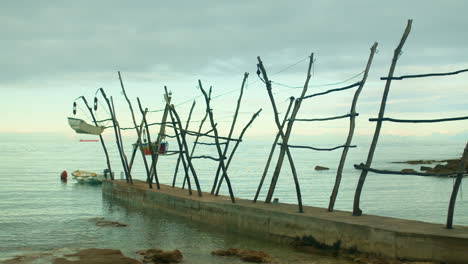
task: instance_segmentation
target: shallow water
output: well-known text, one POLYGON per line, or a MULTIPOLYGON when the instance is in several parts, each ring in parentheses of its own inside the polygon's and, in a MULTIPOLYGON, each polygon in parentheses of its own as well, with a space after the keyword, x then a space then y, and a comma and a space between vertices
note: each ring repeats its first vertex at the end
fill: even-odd
MULTIPOLYGON (((210 250, 233 247, 263 250, 285 263, 305 261, 312 263, 346 263, 346 261, 330 257, 302 253, 283 247, 225 232, 223 228, 203 226, 162 212, 152 213, 135 210, 124 205, 114 203, 102 197, 100 186, 80 185, 69 179, 68 183, 59 182, 59 175, 62 170, 72 171, 78 169, 101 171, 106 164, 100 143, 78 143, 78 137, 71 138, 40 136, 34 138, 18 136, 0 136, 0 251, 0 260, 19 254, 25 254, 61 248, 85 248, 92 247, 121 249, 127 256, 136 257, 134 251, 149 248, 180 249, 189 263, 238 263, 236 259, 215 257, 209 254, 210 250), (128 227, 99 227, 91 220, 97 217, 127 223, 128 227)), ((412 219, 444 224, 453 179, 444 178, 369 174, 363 193, 361 206, 365 213, 412 219)), ((314 153, 295 149, 293 153, 298 169, 304 204, 326 208, 336 172, 336 164, 341 153, 314 153), (318 172, 313 169, 317 165, 328 166, 331 170, 318 172)), ((404 164, 393 164, 388 162, 412 159, 441 159, 454 158, 460 155, 464 145, 464 140, 428 141, 407 141, 401 139, 394 141, 382 142, 376 153, 374 167, 385 169, 396 169, 418 167, 404 164)), ((270 141, 247 140, 241 147, 229 171, 235 195, 244 198, 253 199, 270 147, 270 141)), ((351 151, 345 170, 336 209, 350 211, 359 171, 353 169, 352 164, 363 162, 368 152, 365 141, 359 149, 351 151)), ((289 168, 285 165, 274 195, 283 202, 295 203, 296 199, 289 168)), ((205 192, 210 189, 216 167, 212 161, 198 159, 195 163, 202 188, 205 192)), ((161 157, 158 167, 161 182, 169 185, 172 181, 176 156, 161 157)), ((457 204, 455 215, 455 224, 468 225, 468 202, 462 191, 468 188, 465 179, 457 204)), ((113 168, 119 179, 121 170, 117 153, 109 137, 108 142, 113 168)), ((135 179, 145 179, 145 173, 140 156, 137 156, 133 174, 135 179)), ((199 149, 200 154, 213 154, 213 148, 208 146, 199 149)), ((264 197, 266 190, 264 186, 260 200, 264 197)), ((180 185, 180 173, 176 184, 180 185)), ((223 187, 222 191, 225 195, 228 191, 223 187)), ((126 139, 125 145, 130 145, 130 141, 126 139)))

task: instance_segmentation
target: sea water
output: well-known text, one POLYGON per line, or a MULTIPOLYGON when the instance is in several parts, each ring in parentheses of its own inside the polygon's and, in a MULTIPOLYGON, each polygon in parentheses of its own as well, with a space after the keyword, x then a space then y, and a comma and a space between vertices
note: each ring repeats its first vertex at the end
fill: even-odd
MULTIPOLYGON (((238 263, 234 259, 211 256, 210 250, 234 247, 262 250, 277 258, 280 263, 347 263, 341 259, 298 252, 291 249, 226 232, 224 228, 200 225, 178 217, 161 212, 149 212, 133 209, 123 204, 118 204, 103 197, 99 185, 86 185, 75 183, 70 176, 67 183, 60 182, 60 173, 64 170, 70 172, 79 169, 100 172, 106 167, 105 159, 100 142, 79 142, 80 136, 67 137, 56 135, 4 135, 0 135, 0 260, 16 255, 32 254, 77 248, 113 248, 122 250, 127 256, 136 257, 135 251, 148 248, 181 249, 187 263, 238 263), (126 228, 96 226, 95 219, 99 217, 128 224, 126 228)), ((453 184, 452 178, 373 174, 369 173, 362 193, 361 208, 364 213, 444 224, 446 217, 448 203, 453 184)), ((419 165, 397 164, 390 162, 417 159, 432 159, 439 160, 459 157, 464 149, 465 138, 452 139, 408 138, 403 137, 380 141, 375 155, 373 168, 399 170, 412 167, 417 170, 419 165)), ((307 205, 326 208, 336 175, 336 169, 341 152, 314 152, 307 150, 292 150, 298 173, 303 201, 307 205), (314 171, 316 165, 330 167, 325 171, 314 171)), ((235 196, 253 200, 274 138, 248 138, 241 145, 228 171, 235 196)), ((353 168, 353 164, 365 163, 370 138, 356 139, 358 149, 351 149, 343 174, 343 178, 335 209, 351 212, 355 188, 360 172, 353 168)), ((281 202, 296 203, 297 199, 291 172, 286 161, 273 196, 281 202)), ((193 160, 203 191, 210 191, 217 165, 211 160, 193 160)), ((160 156, 158 167, 159 181, 164 184, 172 184, 177 156, 160 156)), ((454 223, 460 225, 468 225, 468 200, 464 192, 468 187, 464 180, 457 200, 454 223)), ((116 178, 120 178, 122 168, 113 137, 105 137, 116 178)), ((144 180, 146 175, 141 156, 138 152, 133 170, 133 178, 144 180)), ((258 202, 263 200, 269 186, 277 155, 275 154, 258 202)), ((217 156, 214 146, 198 146, 197 154, 217 156)), ((127 156, 131 157, 131 138, 124 138, 127 156)), ((175 184, 181 187, 182 171, 181 167, 175 184)), ((321 142, 321 146, 332 146, 332 142, 321 142)), ((170 147, 173 151, 177 144, 172 140, 170 147)), ((221 193, 228 194, 224 184, 221 193)))

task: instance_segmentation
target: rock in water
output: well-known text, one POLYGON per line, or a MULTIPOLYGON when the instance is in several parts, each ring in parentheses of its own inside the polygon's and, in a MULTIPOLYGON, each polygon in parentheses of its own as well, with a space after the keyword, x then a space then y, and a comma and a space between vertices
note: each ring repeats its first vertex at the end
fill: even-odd
POLYGON ((248 262, 261 263, 270 262, 271 258, 269 255, 262 251, 248 250, 232 248, 230 248, 226 250, 223 249, 219 250, 215 250, 211 252, 212 255, 225 256, 235 256, 239 257, 242 261, 248 262))
POLYGON ((114 264, 140 264, 139 260, 132 259, 124 256, 120 250, 110 249, 99 249, 91 248, 82 250, 75 254, 66 255, 66 257, 79 258, 78 260, 69 260, 66 258, 58 258, 53 261, 53 264, 114 264))
POLYGON ((165 251, 158 249, 149 249, 145 250, 141 250, 136 253, 144 256, 143 263, 178 263, 182 261, 183 256, 181 252, 177 249, 170 251, 165 251))
POLYGON ((315 168, 315 170, 329 170, 329 168, 328 167, 318 166, 318 164, 315 168))

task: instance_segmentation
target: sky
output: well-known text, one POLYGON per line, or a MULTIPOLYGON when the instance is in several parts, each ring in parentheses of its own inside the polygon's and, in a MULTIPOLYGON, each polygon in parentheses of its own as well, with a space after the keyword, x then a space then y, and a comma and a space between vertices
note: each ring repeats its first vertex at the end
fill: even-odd
MULTIPOLYGON (((117 116, 123 127, 132 126, 131 116, 121 91, 117 71, 121 71, 126 89, 136 111, 136 96, 150 111, 164 108, 163 95, 165 85, 173 94, 173 101, 182 119, 186 120, 192 100, 197 100, 191 129, 196 130, 206 108, 196 81, 201 80, 205 90, 212 86, 214 98, 212 108, 221 132, 226 133, 232 119, 244 72, 249 73, 236 132, 240 130, 259 108, 264 110, 247 133, 260 136, 275 134, 272 108, 264 85, 257 76, 257 55, 261 57, 272 80, 287 86, 273 84, 273 91, 282 115, 291 96, 299 97, 301 89, 288 88, 304 86, 309 54, 314 53, 314 65, 308 95, 356 82, 360 77, 349 79, 364 71, 373 42, 378 42, 378 50, 357 106, 359 114, 356 135, 372 135, 375 125, 367 120, 377 116, 385 82, 378 79, 387 75, 393 54, 409 18, 413 20, 413 27, 397 64, 395 75, 447 72, 468 68, 468 37, 466 33, 468 1, 418 1, 332 1, 114 1, 26 1, 0 1, 0 62, 1 122, 0 133, 50 133, 73 134, 65 118, 72 115, 72 102, 83 94, 91 103, 98 88, 103 87, 115 100, 117 116)), ((468 72, 457 76, 417 79, 392 82, 385 116, 395 118, 423 119, 466 116, 468 112, 467 96, 468 72)), ((345 114, 349 111, 354 90, 304 101, 298 118, 318 118, 345 114)), ((467 121, 431 124, 384 124, 383 134, 402 136, 460 135, 467 134, 467 121)), ((296 122, 293 134, 303 136, 312 135, 347 134, 348 120, 315 123, 296 122)), ((91 121, 84 106, 79 100, 76 117, 91 121)), ((109 118, 103 103, 95 114, 101 119, 109 118)), ((149 120, 156 123, 160 120, 162 112, 150 112, 149 120)))

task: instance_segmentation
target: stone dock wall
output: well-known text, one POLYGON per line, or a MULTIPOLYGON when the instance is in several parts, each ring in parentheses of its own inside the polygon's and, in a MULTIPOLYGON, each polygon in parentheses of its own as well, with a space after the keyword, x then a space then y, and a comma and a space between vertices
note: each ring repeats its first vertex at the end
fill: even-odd
POLYGON ((379 256, 405 260, 432 261, 448 263, 468 263, 468 226, 456 226, 452 230, 445 229, 444 225, 386 217, 367 215, 356 217, 352 216, 350 212, 337 211, 330 213, 325 208, 304 207, 305 213, 297 213, 297 205, 287 204, 266 204, 262 202, 253 203, 251 200, 237 199, 235 204, 231 203, 229 197, 223 196, 215 197, 206 192, 200 198, 195 191, 190 197, 187 190, 161 185, 161 190, 151 189, 142 181, 134 181, 133 185, 128 184, 124 181, 107 181, 102 184, 103 194, 109 198, 125 202, 130 205, 148 209, 157 208, 173 214, 183 216, 195 221, 226 228, 233 231, 281 243, 303 243, 320 247, 327 247, 337 250, 347 250, 368 253, 379 256))

